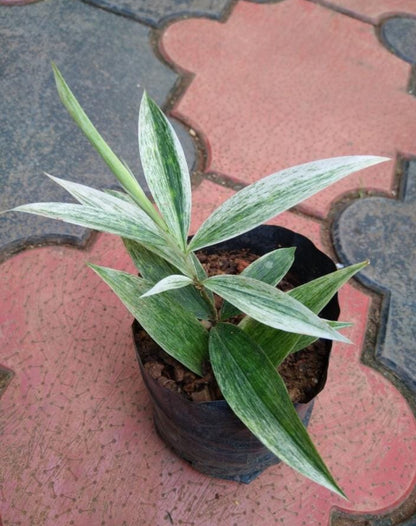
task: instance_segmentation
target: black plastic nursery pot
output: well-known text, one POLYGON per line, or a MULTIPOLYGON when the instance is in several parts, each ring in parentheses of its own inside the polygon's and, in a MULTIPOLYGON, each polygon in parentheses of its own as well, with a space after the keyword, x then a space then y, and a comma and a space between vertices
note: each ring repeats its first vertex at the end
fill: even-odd
MULTIPOLYGON (((249 483, 270 466, 278 463, 279 459, 266 448, 246 427, 235 415, 225 400, 220 400, 209 402, 197 402, 189 400, 182 394, 169 390, 154 379, 145 368, 142 361, 140 341, 135 338, 137 355, 142 375, 152 401, 155 428, 162 439, 173 449, 176 454, 190 463, 196 470, 214 477, 249 483)), ((212 254, 221 250, 233 250, 245 248, 259 256, 281 247, 296 247, 295 260, 290 272, 302 284, 336 270, 334 263, 305 237, 282 227, 264 225, 231 240, 206 248, 203 252, 212 254)), ((303 423, 307 426, 313 408, 314 398, 303 403, 294 404, 297 412, 303 423)), ((325 384, 332 341, 323 340, 327 357, 315 390, 315 395, 322 390, 325 384)), ((320 315, 326 319, 337 320, 339 315, 338 297, 334 297, 320 315)), ((136 335, 139 325, 135 321, 132 329, 136 335)))

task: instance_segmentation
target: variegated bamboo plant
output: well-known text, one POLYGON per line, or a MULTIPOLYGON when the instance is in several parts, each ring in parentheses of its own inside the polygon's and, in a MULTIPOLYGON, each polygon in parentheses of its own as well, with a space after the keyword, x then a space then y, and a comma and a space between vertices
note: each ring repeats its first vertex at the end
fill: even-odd
POLYGON ((287 355, 305 347, 318 338, 349 341, 337 331, 348 324, 324 320, 317 315, 346 281, 365 266, 366 261, 347 267, 283 293, 275 287, 292 265, 295 249, 289 248, 275 250, 255 261, 239 275, 220 275, 208 277, 195 255, 195 251, 234 237, 257 226, 355 171, 382 162, 385 158, 369 156, 340 157, 312 162, 275 173, 241 190, 216 209, 197 231, 192 240, 188 241, 191 212, 191 186, 189 172, 182 148, 168 120, 145 92, 142 98, 139 117, 139 147, 145 178, 158 209, 153 206, 130 170, 113 152, 85 114, 57 68, 53 66, 59 95, 66 108, 117 178, 124 191, 99 191, 83 185, 49 176, 71 194, 80 204, 58 203, 38 203, 19 206, 13 210, 31 213, 121 236, 132 259, 140 272, 140 277, 116 270, 95 265, 89 265, 111 288, 154 340, 168 353, 196 374, 202 374, 202 364, 209 359, 222 394, 234 412, 259 440, 283 461, 307 477, 339 494, 344 495, 320 457, 296 412, 277 368, 287 355), (226 321, 239 311, 246 315, 238 327, 226 321), (216 311, 213 293, 225 299, 221 312, 216 311))

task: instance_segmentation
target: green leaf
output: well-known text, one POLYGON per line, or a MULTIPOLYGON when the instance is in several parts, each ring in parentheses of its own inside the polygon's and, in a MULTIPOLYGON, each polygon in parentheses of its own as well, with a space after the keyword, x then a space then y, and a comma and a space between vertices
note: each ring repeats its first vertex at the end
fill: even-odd
POLYGON ((141 160, 146 180, 155 201, 171 232, 184 250, 186 246, 190 223, 191 203, 191 189, 189 172, 182 147, 172 126, 152 99, 145 92, 142 99, 139 116, 139 145, 141 160))
POLYGON ((135 201, 159 226, 164 227, 163 222, 137 181, 130 171, 114 153, 106 142, 101 136, 90 120, 87 116, 62 76, 55 64, 52 64, 56 84, 59 95, 62 102, 71 116, 106 163, 123 187, 132 197, 135 201))
POLYGON ((191 285, 194 281, 187 276, 174 274, 162 279, 141 296, 142 298, 151 296, 156 295, 170 290, 179 289, 191 285))
MULTIPOLYGON (((54 219, 62 220, 72 224, 118 235, 135 240, 145 245, 150 250, 155 251, 166 259, 177 268, 186 274, 190 272, 180 251, 170 245, 165 235, 145 213, 139 207, 132 207, 134 211, 123 212, 128 203, 118 200, 123 206, 116 210, 109 207, 99 209, 95 207, 68 203, 38 203, 28 204, 16 207, 13 211, 30 213, 54 219)), ((107 198, 111 198, 109 194, 104 194, 107 198)))
POLYGON ((331 328, 329 324, 313 313, 301 303, 287 294, 263 282, 242 276, 224 275, 218 275, 207 279, 203 283, 208 289, 224 298, 249 316, 263 323, 282 330, 341 341, 348 341, 345 337, 331 328))
POLYGON ((202 281, 208 277, 208 276, 203 266, 197 257, 194 253, 190 253, 190 255, 197 279, 200 281, 202 281))
POLYGON ((250 230, 282 212, 292 207, 333 183, 354 172, 387 160, 387 158, 370 156, 349 156, 316 161, 286 169, 264 178, 238 192, 216 209, 202 225, 190 242, 189 250, 196 250, 231 238, 250 230))
POLYGON ((130 312, 139 322, 146 331, 167 353, 175 358, 195 373, 202 376, 202 364, 208 357, 208 332, 193 314, 189 312, 180 304, 165 295, 159 295, 146 298, 139 297, 149 289, 149 283, 141 278, 120 271, 91 264, 89 266, 100 276, 115 293, 130 312))
POLYGON ((135 203, 133 199, 126 193, 122 191, 114 189, 105 189, 104 192, 108 194, 123 200, 131 204, 135 203))
MULTIPOLYGON (((299 336, 294 347, 290 350, 290 354, 298 351, 304 349, 319 339, 311 336, 299 336)), ((330 326, 337 331, 344 328, 350 327, 354 324, 347 322, 338 322, 327 320, 330 326)))
POLYGON ((140 221, 144 222, 149 228, 154 224, 153 230, 164 235, 164 233, 152 219, 134 202, 130 201, 128 195, 119 193, 98 190, 88 186, 59 178, 46 173, 44 174, 57 184, 64 188, 69 193, 81 204, 99 209, 112 211, 134 216, 140 217, 140 221), (120 199, 120 194, 124 196, 120 199))
MULTIPOLYGON (((355 274, 367 265, 367 261, 359 263, 343 268, 299 286, 287 293, 294 299, 302 303, 313 312, 317 314, 324 308, 340 288, 344 284, 355 274)), ((284 331, 272 329, 266 325, 252 319, 246 318, 240 325, 243 330, 254 340, 261 346, 271 361, 276 367, 285 359, 287 355, 308 346, 312 341, 305 338, 304 339, 298 334, 291 334, 284 331)))
MULTIPOLYGON (((123 239, 124 244, 141 276, 153 284, 170 275, 178 273, 176 268, 165 260, 154 253, 146 249, 143 245, 131 240, 123 239)), ((212 316, 212 311, 209 305, 198 290, 193 285, 185 288, 174 290, 168 293, 172 299, 183 305, 200 319, 208 319, 212 316)), ((207 274, 201 274, 199 266, 196 270, 199 279, 204 279, 207 274)))
POLYGON ((144 279, 153 284, 170 275, 177 273, 176 268, 163 258, 148 249, 143 245, 130 239, 123 238, 123 242, 134 264, 144 279))
MULTIPOLYGON (((289 248, 281 248, 268 253, 253 262, 241 272, 241 275, 262 281, 273 286, 277 285, 289 270, 293 263, 294 259, 295 247, 289 248)), ((237 309, 228 302, 224 302, 221 311, 221 319, 224 320, 236 315, 239 314, 239 310, 237 309)))
POLYGON ((262 443, 283 461, 303 475, 340 495, 345 496, 331 475, 313 444, 305 428, 299 418, 290 399, 283 381, 262 350, 239 328, 230 324, 221 323, 210 330, 209 350, 212 367, 222 393, 233 411, 238 417, 262 443))

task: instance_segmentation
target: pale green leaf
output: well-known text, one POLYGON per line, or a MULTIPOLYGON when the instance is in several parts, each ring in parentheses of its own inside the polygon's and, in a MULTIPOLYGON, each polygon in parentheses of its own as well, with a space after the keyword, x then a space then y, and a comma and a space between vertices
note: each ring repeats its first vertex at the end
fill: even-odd
MULTIPOLYGON (((133 207, 135 212, 131 214, 123 213, 124 206, 117 210, 110 210, 110 208, 100 209, 89 206, 67 203, 35 203, 18 206, 13 211, 30 213, 93 229, 118 235, 135 240, 145 245, 151 250, 155 251, 166 259, 177 268, 186 274, 189 270, 185 262, 184 257, 174 246, 170 245, 164 234, 147 215, 137 207, 133 207)), ((124 203, 125 207, 129 203, 124 203)), ((118 200, 121 204, 123 201, 118 200)))
POLYGON ((134 264, 142 277, 153 284, 170 275, 177 273, 176 268, 163 258, 153 252, 148 250, 144 245, 130 239, 123 238, 123 242, 134 264))
POLYGON ((114 153, 106 142, 99 133, 85 113, 56 66, 52 64, 56 84, 59 95, 62 102, 71 116, 106 163, 123 187, 132 197, 136 202, 159 226, 163 227, 163 222, 137 181, 130 171, 114 153))
POLYGON ((146 292, 141 296, 142 298, 151 296, 159 294, 168 291, 185 287, 191 285, 193 282, 193 280, 183 275, 178 275, 174 274, 164 278, 158 282, 146 292))
MULTIPOLYGON (((286 293, 303 304, 317 315, 324 308, 339 289, 344 284, 355 274, 367 265, 367 261, 343 268, 299 286, 286 293)), ((302 340, 300 334, 293 334, 280 330, 274 330, 264 324, 252 319, 247 318, 240 324, 244 331, 261 346, 273 364, 277 366, 284 360, 287 355, 309 345, 312 342, 306 338, 302 340)))
POLYGON ((45 173, 46 176, 62 187, 76 199, 81 204, 99 209, 113 211, 125 215, 129 215, 137 218, 140 222, 145 224, 149 228, 163 235, 165 234, 154 222, 138 205, 131 201, 128 195, 121 192, 111 191, 113 192, 98 190, 82 184, 66 180, 45 173))
POLYGON ((189 244, 189 250, 196 250, 234 237, 248 231, 284 211, 292 207, 349 174, 362 169, 388 160, 387 158, 370 156, 349 156, 316 161, 286 169, 264 178, 238 192, 216 209, 202 225, 189 244))
MULTIPOLYGON (((311 336, 305 336, 301 335, 303 336, 298 336, 296 343, 289 353, 293 353, 298 351, 304 349, 319 339, 311 336)), ((327 321, 332 328, 338 331, 344 328, 350 327, 354 324, 347 322, 339 322, 328 320, 327 321)))
POLYGON ((108 194, 123 200, 131 204, 135 203, 133 199, 126 193, 122 191, 114 189, 106 189, 103 191, 108 194))
POLYGON ((253 342, 241 329, 230 324, 221 323, 210 330, 209 350, 212 367, 221 391, 231 408, 238 417, 257 438, 280 459, 305 476, 340 495, 345 496, 326 467, 298 416, 290 399, 283 381, 260 347, 253 342))
MULTIPOLYGON (((294 259, 295 247, 289 248, 281 248, 268 253, 253 262, 241 272, 241 275, 262 281, 273 286, 277 285, 289 270, 293 263, 294 259)), ((239 310, 237 309, 228 302, 224 302, 221 311, 221 319, 224 320, 236 315, 239 314, 239 310)))
POLYGON ((182 248, 186 247, 187 238, 189 230, 191 207, 191 189, 189 172, 182 147, 172 126, 153 100, 144 93, 140 107, 139 120, 139 145, 141 160, 145 177, 150 190, 157 205, 170 231, 175 237, 182 248))
MULTIPOLYGON (((166 277, 177 272, 176 268, 165 260, 138 243, 124 238, 123 241, 136 267, 142 276, 151 283, 154 284, 166 277)), ((209 319, 212 315, 212 310, 207 302, 202 296, 200 292, 193 286, 174 290, 168 293, 171 297, 193 313, 200 319, 209 319)), ((206 275, 198 265, 195 271, 200 279, 206 278, 206 275)))
POLYGON ((218 275, 207 279, 203 283, 208 289, 222 297, 246 314, 259 321, 272 327, 295 333, 298 333, 341 341, 348 341, 344 336, 332 329, 328 323, 321 319, 301 303, 287 294, 265 283, 239 275, 218 275))
POLYGON ((196 317, 167 295, 163 294, 146 298, 140 298, 149 288, 150 284, 141 278, 119 271, 90 264, 91 268, 99 275, 116 294, 130 312, 139 322, 149 335, 169 354, 198 375, 202 375, 202 364, 208 357, 208 333, 196 317))

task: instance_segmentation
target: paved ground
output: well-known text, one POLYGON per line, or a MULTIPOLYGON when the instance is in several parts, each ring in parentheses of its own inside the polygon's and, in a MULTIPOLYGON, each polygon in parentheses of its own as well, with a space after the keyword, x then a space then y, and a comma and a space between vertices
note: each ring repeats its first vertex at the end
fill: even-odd
POLYGON ((193 229, 219 204, 240 187, 278 169, 317 158, 358 153, 389 155, 393 161, 353 176, 273 221, 306 234, 327 252, 345 264, 369 257, 373 264, 353 283, 341 292, 342 318, 356 322, 349 335, 354 346, 335 345, 327 387, 317 401, 310 428, 320 450, 351 500, 346 502, 296 476, 287 466, 274 466, 249 486, 208 479, 171 454, 154 433, 148 401, 135 362, 129 330, 130 319, 113 295, 85 268, 86 261, 132 270, 118 240, 56 223, 11 214, 0 216, 0 378, 2 446, 0 456, 0 513, 4 525, 180 525, 336 525, 416 525, 416 361, 414 355, 416 316, 415 292, 416 100, 415 1, 391 0, 361 2, 357 0, 256 2, 216 0, 119 0, 45 0, 37 2, 0 0, 0 123, 0 209, 33 199, 61 200, 61 194, 42 176, 42 171, 102 186, 113 185, 111 177, 57 102, 49 63, 54 59, 109 142, 141 179, 135 136, 140 83, 169 111, 186 147, 188 162, 195 168, 193 229))

